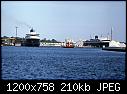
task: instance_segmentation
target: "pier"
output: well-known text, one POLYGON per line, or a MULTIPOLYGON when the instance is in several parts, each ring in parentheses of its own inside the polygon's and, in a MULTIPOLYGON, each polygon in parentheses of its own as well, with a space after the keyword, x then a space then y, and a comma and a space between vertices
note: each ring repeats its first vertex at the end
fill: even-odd
POLYGON ((102 48, 102 50, 113 51, 125 52, 126 51, 126 47, 104 47, 106 48, 102 48))

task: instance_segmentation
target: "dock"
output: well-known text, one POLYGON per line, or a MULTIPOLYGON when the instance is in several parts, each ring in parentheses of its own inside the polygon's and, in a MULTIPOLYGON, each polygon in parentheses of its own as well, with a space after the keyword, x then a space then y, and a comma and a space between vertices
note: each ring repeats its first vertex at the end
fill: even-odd
POLYGON ((114 51, 125 52, 126 51, 126 47, 105 47, 101 49, 103 50, 114 51))

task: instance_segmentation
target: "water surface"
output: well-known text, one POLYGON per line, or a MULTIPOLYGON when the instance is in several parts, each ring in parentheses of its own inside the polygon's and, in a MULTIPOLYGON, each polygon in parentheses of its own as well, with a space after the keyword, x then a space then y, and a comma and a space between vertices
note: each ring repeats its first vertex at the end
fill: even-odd
POLYGON ((34 79, 39 80, 48 79, 52 80, 53 79, 58 79, 71 80, 71 79, 75 80, 79 80, 81 79, 86 80, 93 79, 97 80, 104 79, 115 80, 113 79, 120 80, 124 80, 125 78, 125 52, 105 51, 98 48, 70 48, 50 47, 21 47, 7 46, 3 46, 2 49, 2 79, 7 79, 7 80, 11 79, 15 80, 26 79, 34 79))

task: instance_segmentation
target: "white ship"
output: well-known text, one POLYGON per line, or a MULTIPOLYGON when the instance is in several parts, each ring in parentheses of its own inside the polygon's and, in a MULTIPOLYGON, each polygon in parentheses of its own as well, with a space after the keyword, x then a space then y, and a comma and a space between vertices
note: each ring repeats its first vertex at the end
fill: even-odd
POLYGON ((33 29, 34 28, 31 29, 29 34, 26 34, 25 41, 22 45, 23 46, 37 47, 41 46, 40 45, 40 39, 39 34, 36 33, 33 29))

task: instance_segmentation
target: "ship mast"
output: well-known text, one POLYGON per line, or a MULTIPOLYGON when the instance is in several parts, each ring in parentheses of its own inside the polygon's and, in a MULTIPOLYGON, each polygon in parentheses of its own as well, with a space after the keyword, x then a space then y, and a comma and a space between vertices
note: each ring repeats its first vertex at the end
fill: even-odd
POLYGON ((17 29, 18 27, 16 25, 15 29, 16 27, 16 33, 15 42, 14 46, 16 44, 17 40, 17 29))
POLYGON ((19 27, 16 27, 16 39, 17 37, 17 28, 19 27))
POLYGON ((111 42, 112 40, 112 26, 111 28, 111 42))

